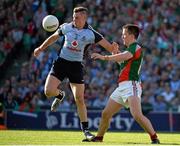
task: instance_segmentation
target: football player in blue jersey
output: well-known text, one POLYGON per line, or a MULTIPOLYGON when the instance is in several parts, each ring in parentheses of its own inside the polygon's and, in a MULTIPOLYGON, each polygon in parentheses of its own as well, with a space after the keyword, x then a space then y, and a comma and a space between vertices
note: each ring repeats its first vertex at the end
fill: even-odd
POLYGON ((88 9, 84 7, 76 7, 73 11, 73 21, 69 23, 65 23, 60 26, 58 30, 44 41, 39 47, 34 50, 34 56, 36 57, 49 46, 58 40, 60 36, 64 36, 64 42, 60 53, 58 57, 54 62, 52 67, 47 77, 44 90, 46 97, 56 97, 51 106, 51 111, 56 111, 59 105, 65 96, 64 91, 59 90, 58 87, 64 78, 68 78, 70 82, 70 86, 77 106, 77 110, 80 120, 81 124, 81 128, 86 138, 85 141, 90 140, 95 136, 89 132, 88 126, 87 111, 84 99, 84 92, 85 88, 83 76, 83 68, 82 64, 84 52, 85 48, 91 44, 97 43, 98 44, 107 50, 112 53, 118 53, 118 45, 115 43, 109 43, 101 34, 97 32, 87 23, 88 13, 88 9))

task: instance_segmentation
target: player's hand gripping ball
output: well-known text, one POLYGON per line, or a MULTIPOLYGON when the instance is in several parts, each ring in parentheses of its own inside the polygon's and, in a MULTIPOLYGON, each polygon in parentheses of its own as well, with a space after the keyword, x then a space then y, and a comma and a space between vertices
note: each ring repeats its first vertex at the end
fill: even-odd
POLYGON ((59 22, 56 16, 52 15, 48 15, 45 17, 44 18, 42 22, 42 25, 45 30, 49 32, 53 32, 53 31, 57 30, 57 29, 59 26, 59 22))

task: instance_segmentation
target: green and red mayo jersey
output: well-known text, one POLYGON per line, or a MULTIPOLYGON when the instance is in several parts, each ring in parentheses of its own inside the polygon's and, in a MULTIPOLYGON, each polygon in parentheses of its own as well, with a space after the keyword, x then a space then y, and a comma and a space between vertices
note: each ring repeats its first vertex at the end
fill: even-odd
POLYGON ((120 73, 119 75, 118 82, 127 81, 139 81, 139 76, 141 75, 139 75, 143 59, 143 55, 142 48, 137 42, 133 43, 126 49, 126 50, 130 52, 133 56, 131 59, 125 61, 120 64, 120 73))

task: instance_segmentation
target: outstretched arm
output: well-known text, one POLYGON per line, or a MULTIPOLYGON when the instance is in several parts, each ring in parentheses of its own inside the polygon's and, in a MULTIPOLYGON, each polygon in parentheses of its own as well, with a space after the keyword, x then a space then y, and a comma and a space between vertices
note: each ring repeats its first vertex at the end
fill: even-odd
POLYGON ((112 55, 106 55, 104 56, 98 53, 93 53, 91 56, 91 58, 96 59, 106 60, 119 62, 123 61, 128 60, 134 56, 128 51, 125 51, 125 52, 112 55))
POLYGON ((56 40, 60 37, 59 36, 58 32, 56 32, 49 37, 38 47, 34 50, 34 56, 37 57, 38 57, 41 52, 45 50, 45 49, 56 41, 58 41, 56 40))
POLYGON ((119 45, 117 43, 113 42, 112 44, 108 42, 104 37, 102 40, 97 43, 100 45, 108 51, 112 53, 112 54, 116 54, 119 53, 119 45))

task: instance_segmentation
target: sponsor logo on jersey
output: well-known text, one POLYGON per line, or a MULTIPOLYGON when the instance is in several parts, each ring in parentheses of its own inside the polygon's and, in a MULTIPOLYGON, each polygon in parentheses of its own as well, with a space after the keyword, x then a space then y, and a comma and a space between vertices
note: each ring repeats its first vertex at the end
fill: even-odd
POLYGON ((72 47, 77 47, 78 45, 78 41, 75 40, 71 42, 72 47))

